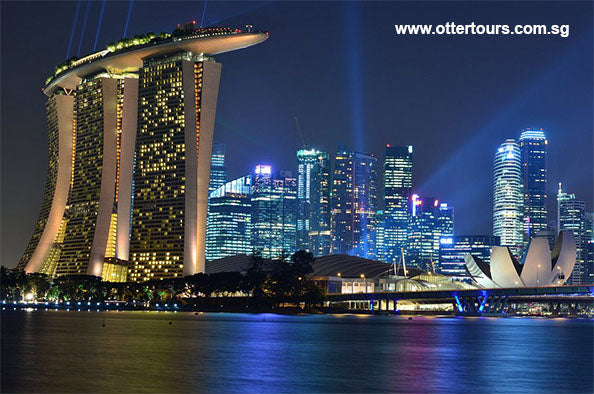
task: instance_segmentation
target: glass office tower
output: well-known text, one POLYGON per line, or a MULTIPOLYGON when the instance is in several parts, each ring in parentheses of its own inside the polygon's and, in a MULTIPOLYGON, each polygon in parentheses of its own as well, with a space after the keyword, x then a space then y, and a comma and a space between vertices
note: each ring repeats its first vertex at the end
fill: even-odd
POLYGON ((213 143, 212 147, 211 166, 210 172, 209 193, 210 193, 222 186, 227 182, 227 174, 225 162, 225 145, 220 143, 213 143))
POLYGON ((209 194, 209 210, 207 222, 206 247, 206 260, 210 261, 225 257, 241 254, 252 254, 251 223, 251 197, 252 187, 251 176, 248 175, 226 183, 209 194))
POLYGON ((521 154, 522 166, 523 196, 523 245, 525 249, 528 246, 530 239, 542 232, 547 232, 546 185, 546 154, 548 142, 542 129, 527 129, 522 131, 519 141, 519 145, 521 154))
POLYGON ((414 193, 411 198, 410 217, 408 231, 406 261, 408 265, 422 268, 428 270, 435 271, 438 261, 440 246, 440 240, 444 237, 452 237, 454 232, 454 210, 446 203, 439 203, 439 201, 433 198, 424 198, 414 193))
POLYGON ((271 166, 261 164, 256 166, 253 176, 252 196, 251 200, 252 208, 251 214, 252 226, 252 244, 253 252, 265 258, 270 258, 274 259, 287 257, 294 253, 296 248, 297 194, 297 181, 288 173, 282 173, 278 176, 274 176, 271 166))
POLYGON ((523 243, 523 206, 524 196, 523 191, 521 154, 519 146, 513 139, 508 139, 497 149, 494 162, 493 193, 493 235, 500 237, 501 246, 508 246, 517 257, 519 257, 523 243))
POLYGON ((465 256, 469 254, 479 258, 486 263, 490 263, 491 247, 500 245, 499 237, 480 235, 464 235, 460 236, 445 236, 440 238, 439 262, 437 272, 444 275, 452 276, 459 280, 470 280, 465 267, 465 256))
POLYGON ((586 218, 586 205, 584 201, 577 200, 575 194, 570 194, 563 191, 560 182, 557 197, 558 231, 569 230, 573 231, 576 244, 576 262, 572 273, 567 284, 581 285, 590 283, 588 261, 588 226, 586 218))
POLYGON ((373 259, 377 258, 375 242, 375 231, 377 192, 376 188, 377 178, 377 160, 373 155, 340 149, 336 154, 333 174, 331 203, 332 209, 332 254, 348 254, 373 259))
POLYGON ((408 222, 409 211, 408 210, 411 193, 412 183, 413 159, 413 148, 411 145, 407 146, 392 146, 388 145, 385 150, 384 171, 384 211, 383 234, 383 252, 379 257, 386 262, 394 262, 400 258, 402 248, 406 254, 406 249, 408 222))
POLYGON ((297 248, 310 251, 317 256, 329 254, 331 242, 330 233, 330 166, 328 153, 314 149, 302 149, 297 151, 298 173, 297 181, 298 185, 297 248))

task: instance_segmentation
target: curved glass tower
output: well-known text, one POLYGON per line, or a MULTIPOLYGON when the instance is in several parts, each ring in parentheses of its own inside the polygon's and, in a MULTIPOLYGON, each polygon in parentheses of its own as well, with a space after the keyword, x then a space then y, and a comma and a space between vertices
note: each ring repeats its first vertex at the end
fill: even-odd
POLYGON ((84 274, 99 276, 111 281, 139 281, 188 275, 204 271, 207 206, 213 134, 221 67, 211 56, 261 43, 268 38, 268 33, 226 28, 200 28, 191 22, 175 29, 172 33, 150 34, 120 41, 103 50, 79 59, 74 58, 59 66, 46 84, 49 149, 48 173, 42 207, 33 235, 19 264, 27 272, 43 272, 51 275, 84 274))
POLYGON ((509 246, 516 254, 519 254, 523 241, 523 228, 522 224, 523 214, 523 198, 522 171, 520 147, 513 139, 509 139, 500 145, 495 154, 494 167, 493 192, 493 235, 500 237, 501 246, 509 246))

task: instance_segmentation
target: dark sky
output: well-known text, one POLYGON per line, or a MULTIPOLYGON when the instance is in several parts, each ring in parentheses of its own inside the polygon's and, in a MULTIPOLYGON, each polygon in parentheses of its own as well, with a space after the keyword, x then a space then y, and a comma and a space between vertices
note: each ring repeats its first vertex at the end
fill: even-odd
MULTIPOLYGON (((245 175, 257 162, 269 163, 280 169, 296 170, 295 150, 301 145, 293 117, 299 117, 306 144, 334 151, 338 142, 383 158, 385 143, 415 145, 414 189, 418 193, 434 196, 455 206, 456 234, 491 233, 492 161, 497 145, 507 138, 517 138, 523 127, 545 127, 549 141, 548 186, 550 219, 554 219, 556 183, 561 181, 593 210, 593 7, 591 2, 414 3, 410 2, 356 3, 280 2, 208 2, 204 15, 204 25, 241 27, 248 23, 271 33, 270 40, 255 47, 217 56, 223 67, 214 139, 226 145, 230 177, 245 175), (460 24, 570 24, 570 36, 396 36, 393 24, 441 24, 451 21, 460 24)), ((2 2, 1 7, 1 63, 2 203, 1 264, 14 267, 29 240, 41 203, 47 163, 47 144, 43 87, 45 79, 66 57, 77 2, 2 2)), ((203 18, 204 1, 167 2, 134 2, 127 35, 174 30, 175 24, 203 18)), ((123 36, 130 2, 106 2, 97 49, 123 36)), ((89 11, 80 54, 90 53, 93 49, 102 2, 92 2, 89 11)), ((71 55, 77 52, 87 2, 82 2, 71 46, 71 55)))

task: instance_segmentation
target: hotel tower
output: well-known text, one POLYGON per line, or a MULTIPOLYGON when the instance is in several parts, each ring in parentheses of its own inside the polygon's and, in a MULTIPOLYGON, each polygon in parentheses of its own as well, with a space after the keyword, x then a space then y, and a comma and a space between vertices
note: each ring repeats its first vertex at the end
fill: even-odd
POLYGON ((207 204, 212 143, 221 67, 211 56, 261 43, 268 38, 268 33, 225 28, 200 28, 193 23, 179 26, 172 33, 150 34, 120 41, 81 59, 71 59, 58 67, 47 82, 43 92, 49 97, 46 106, 48 133, 48 171, 42 206, 30 241, 18 265, 28 273, 39 272, 51 275, 84 274, 99 276, 108 281, 135 281, 179 277, 204 271, 207 204))

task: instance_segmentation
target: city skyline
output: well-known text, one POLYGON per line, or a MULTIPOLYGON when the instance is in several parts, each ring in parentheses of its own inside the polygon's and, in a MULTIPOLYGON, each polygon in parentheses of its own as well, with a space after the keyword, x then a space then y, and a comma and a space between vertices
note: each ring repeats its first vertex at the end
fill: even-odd
POLYGON ((161 0, 0 1, 0 261, 1 355, 0 392, 174 392, 403 392, 575 392, 594 393, 594 57, 594 2, 549 0, 519 1, 285 0, 161 0))
MULTIPOLYGON (((377 80, 368 77, 368 73, 361 74, 368 84, 363 85, 365 93, 374 88, 381 94, 376 100, 362 99, 363 109, 367 114, 366 119, 374 119, 369 124, 364 122, 366 132, 357 136, 351 132, 342 133, 338 131, 351 129, 350 124, 355 124, 350 117, 331 116, 349 112, 350 104, 343 102, 349 96, 339 85, 336 91, 323 91, 322 99, 334 98, 337 104, 331 106, 323 118, 317 110, 308 111, 299 101, 303 96, 299 91, 289 94, 290 100, 297 100, 287 107, 281 108, 257 92, 251 92, 263 100, 260 105, 245 102, 244 96, 230 94, 233 98, 221 98, 219 105, 220 115, 215 126, 216 140, 227 145, 231 159, 228 164, 229 180, 245 175, 245 168, 252 168, 257 161, 271 163, 275 168, 296 170, 294 151, 301 145, 296 130, 293 117, 298 114, 302 126, 304 138, 309 146, 325 149, 333 158, 336 141, 342 140, 356 150, 380 154, 385 143, 415 146, 416 167, 414 176, 417 187, 414 191, 426 195, 435 195, 455 206, 457 234, 488 234, 491 226, 490 205, 490 176, 483 169, 491 167, 491 160, 483 158, 478 162, 475 156, 492 155, 498 143, 506 138, 516 136, 520 130, 529 127, 542 127, 546 130, 550 145, 547 189, 548 199, 548 211, 553 212, 555 183, 561 181, 591 208, 591 191, 587 179, 591 166, 582 166, 581 175, 571 167, 575 164, 563 161, 562 152, 571 149, 582 149, 589 147, 582 138, 591 139, 591 129, 581 116, 588 105, 588 90, 583 87, 592 85, 585 83, 580 89, 573 85, 567 89, 585 96, 585 100, 578 100, 584 105, 570 108, 562 103, 564 91, 559 85, 563 80, 563 66, 570 65, 579 72, 589 69, 588 64, 578 66, 576 56, 578 49, 589 43, 572 39, 579 36, 579 29, 587 27, 574 10, 574 14, 566 16, 577 21, 572 27, 572 35, 567 40, 549 39, 534 41, 535 50, 551 49, 562 60, 554 61, 549 57, 547 62, 526 74, 526 65, 507 66, 503 74, 495 73, 493 78, 499 81, 513 80, 523 75, 530 83, 525 84, 522 89, 512 89, 505 99, 492 90, 496 94, 487 101, 500 103, 485 108, 486 101, 479 100, 480 117, 475 114, 470 126, 468 117, 444 117, 438 105, 447 95, 429 95, 430 107, 422 107, 438 118, 447 120, 445 128, 432 127, 433 132, 427 132, 430 122, 419 122, 419 113, 415 110, 387 121, 386 117, 390 112, 386 104, 402 104, 402 99, 415 90, 410 86, 390 100, 383 104, 378 99, 387 97, 385 88, 378 90, 377 80), (545 85, 559 93, 554 100, 539 97, 540 101, 527 106, 526 101, 540 91, 543 74, 555 77, 545 85), (468 154, 469 150, 476 169, 466 168, 458 180, 452 177, 460 168, 455 159, 468 154), (285 141, 274 144, 274 151, 263 141, 273 135, 271 126, 286 135, 285 141), (272 115, 271 122, 255 121, 259 113, 272 115), (579 116, 560 121, 560 113, 566 114, 568 111, 579 116), (359 136, 363 141, 361 150, 357 146, 359 136), (241 145, 247 145, 250 149, 249 158, 246 151, 241 145), (486 210, 486 214, 480 216, 473 213, 486 210), (233 114, 232 105, 238 105, 239 109, 233 114), (563 173, 577 174, 562 178, 563 173), (451 134, 452 129, 459 129, 458 134, 451 134), (241 144, 231 144, 232 140, 241 141, 241 144), (415 128, 410 127, 410 122, 415 122, 415 128), (576 127, 581 121, 582 127, 576 127), (508 74, 512 71, 518 75, 508 74), (240 118, 246 119, 237 123, 240 118), (446 133, 447 139, 441 136, 446 133), (474 188, 475 181, 479 186, 474 188)), ((24 248, 38 212, 42 192, 38 186, 45 176, 45 145, 47 141, 44 122, 39 122, 39 115, 44 105, 36 106, 40 95, 37 90, 53 66, 64 59, 64 52, 58 55, 51 54, 56 61, 30 73, 41 77, 31 82, 26 81, 23 88, 13 89, 15 104, 25 96, 31 108, 11 110, 11 104, 6 104, 3 132, 6 136, 3 167, 4 175, 3 199, 6 203, 3 222, 5 236, 3 251, 3 261, 10 267, 24 248), (27 150, 32 149, 27 164, 20 159, 9 160, 18 148, 8 150, 7 146, 20 146, 22 136, 11 132, 24 126, 22 121, 16 129, 12 112, 34 123, 25 125, 36 137, 34 141, 27 137, 27 150), (5 192, 11 188, 26 190, 25 196, 5 192), (33 85, 37 87, 26 92, 26 87, 33 85), (32 115, 23 115, 23 111, 31 111, 32 115), (23 167, 15 172, 14 166, 23 167), (6 228, 15 229, 7 234, 6 228), (17 180, 14 174, 20 174, 17 180)), ((307 29, 294 26, 296 31, 279 28, 271 18, 275 11, 265 6, 225 21, 227 23, 241 26, 243 22, 278 30, 280 40, 304 33, 304 44, 312 44, 307 29)), ((253 66, 249 66, 250 59, 259 58, 258 65, 266 64, 271 52, 282 49, 274 40, 264 45, 271 45, 265 50, 256 47, 254 54, 241 54, 238 59, 222 55, 222 62, 228 67, 247 67, 246 72, 255 73, 256 81, 264 81, 264 75, 258 74, 253 66)), ((506 40, 495 41, 485 38, 458 39, 454 43, 454 54, 464 48, 478 51, 474 61, 483 64, 482 50, 476 45, 497 46, 506 45, 510 48, 518 48, 524 38, 517 42, 506 40)), ((343 5, 322 8, 320 18, 338 10, 338 16, 330 19, 331 23, 324 31, 328 39, 335 39, 332 23, 336 26, 342 18, 351 18, 352 9, 343 5)), ((391 40, 386 43, 400 49, 405 59, 410 57, 412 41, 421 47, 432 46, 431 42, 417 38, 405 41, 392 41, 392 36, 387 33, 391 40)), ((140 18, 146 5, 138 5, 138 14, 133 15, 128 34, 159 29, 153 27, 143 28, 145 22, 148 26, 151 18, 140 18)), ((64 10, 64 37, 69 36, 74 7, 54 6, 64 10)), ((180 14, 179 18, 170 17, 173 24, 187 20, 188 9, 181 6, 167 12, 180 14)), ((121 33, 114 34, 111 29, 105 29, 99 37, 99 44, 117 40, 121 33)), ((241 77, 223 73, 222 89, 230 89, 241 77)), ((108 4, 106 10, 106 24, 117 19, 119 6, 108 4)), ((373 6, 355 6, 364 14, 376 15, 379 11, 373 6)), ((342 83, 350 87, 348 66, 339 72, 342 83)), ((5 50, 9 51, 5 59, 18 58, 18 50, 7 43, 5 50)), ((269 83, 278 83, 278 78, 273 76, 266 84, 269 94, 279 95, 279 91, 270 87, 269 83)), ((447 70, 431 69, 439 75, 447 75, 453 71, 449 66, 447 70)), ((42 4, 39 9, 27 10, 31 19, 44 8, 42 4)), ((395 75, 389 84, 405 82, 399 76, 395 75)), ((378 45, 365 42, 364 53, 378 45)), ((404 12, 414 12, 414 6, 404 6, 404 12)), ((520 49, 505 49, 504 57, 520 49)), ((334 55, 346 56, 342 49, 336 49, 334 55)), ((295 15, 306 12, 308 7, 300 7, 295 15)), ((434 80, 435 88, 444 87, 442 82, 434 80)), ((14 12, 25 12, 15 5, 11 5, 14 12)), ((213 5, 212 12, 226 13, 213 5)), ((543 19, 552 18, 551 13, 543 13, 543 19)), ((344 40, 354 40, 350 33, 345 35, 344 40)), ((463 68, 463 63, 452 59, 454 63, 463 68)), ((18 32, 22 27, 9 25, 18 32)), ((13 64, 5 60, 9 71, 13 64)), ((38 38, 40 44, 47 45, 42 38, 38 38)), ((93 20, 93 8, 88 21, 93 20)), ((383 67, 371 63, 368 67, 383 67)), ((591 75, 585 73, 584 78, 591 79, 591 75)), ((406 67, 400 71, 413 72, 406 67)), ((85 40, 82 53, 88 46, 85 40)), ((270 65, 281 66, 271 60, 270 65)), ((319 52, 318 57, 327 62, 319 52)), ((25 68, 31 67, 20 61, 25 68)), ((409 100, 416 101, 414 94, 409 100)), ((462 103, 469 98, 461 97, 462 103)), ((316 19, 310 23, 321 23, 316 19)), ((378 196, 383 196, 382 192, 378 190, 378 196)), ((10 87, 10 80, 4 85, 10 87)), ((238 86, 247 87, 244 82, 238 86)), ((424 84, 426 90, 431 85, 424 84)), ((381 190, 381 181, 377 188, 381 190)), ((472 80, 473 75, 466 76, 472 80)))

